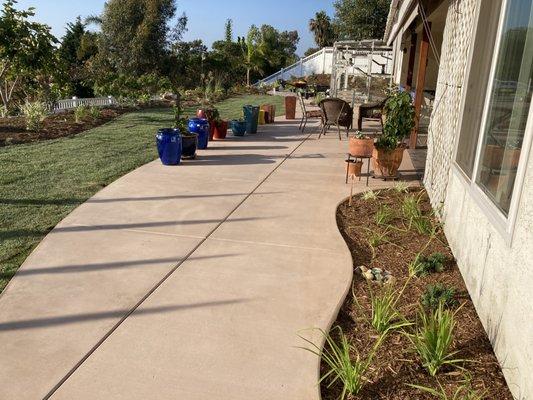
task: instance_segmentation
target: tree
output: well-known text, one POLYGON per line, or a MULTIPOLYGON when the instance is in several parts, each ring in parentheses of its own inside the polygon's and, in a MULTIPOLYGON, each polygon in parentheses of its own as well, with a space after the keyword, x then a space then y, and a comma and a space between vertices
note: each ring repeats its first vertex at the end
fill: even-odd
POLYGON ((86 30, 86 23, 82 22, 81 18, 78 16, 75 22, 67 24, 66 32, 62 39, 61 45, 59 51, 61 59, 69 73, 69 81, 72 86, 72 94, 81 97, 92 97, 94 94, 92 88, 93 80, 88 73, 86 66, 86 62, 98 54, 97 38, 97 34, 90 32, 86 30))
POLYGON ((41 73, 53 70, 53 64, 57 61, 54 45, 58 40, 51 34, 48 26, 28 20, 34 16, 33 8, 21 11, 15 9, 16 0, 6 0, 0 18, 0 97, 3 105, 6 109, 10 108, 12 98, 20 83, 41 73))
POLYGON ((314 38, 315 42, 320 49, 327 46, 332 46, 335 41, 335 35, 333 26, 330 17, 323 11, 321 11, 316 13, 314 18, 309 21, 309 27, 310 31, 314 34, 314 38))
POLYGON ((225 41, 228 42, 233 42, 233 23, 232 19, 227 19, 225 25, 225 41))
POLYGON ((261 63, 262 59, 259 53, 259 48, 261 37, 261 33, 255 25, 252 25, 248 32, 244 43, 245 43, 246 58, 245 62, 246 68, 246 83, 249 87, 251 83, 251 71, 261 71, 261 63))
POLYGON ((334 22, 339 34, 339 38, 347 40, 380 39, 383 37, 391 0, 336 0, 334 6, 336 11, 335 14, 334 22))
POLYGON ((121 74, 132 74, 137 76, 162 70, 169 52, 171 43, 180 39, 186 27, 187 19, 183 14, 172 26, 171 24, 176 13, 176 5, 174 0, 109 0, 105 5, 101 20, 101 33, 99 49, 101 61, 108 64, 111 69, 121 74))

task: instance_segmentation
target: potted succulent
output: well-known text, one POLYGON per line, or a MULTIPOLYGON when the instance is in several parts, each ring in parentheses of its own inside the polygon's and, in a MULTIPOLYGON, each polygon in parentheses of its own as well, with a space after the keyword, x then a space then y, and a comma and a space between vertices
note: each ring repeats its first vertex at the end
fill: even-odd
POLYGON ((374 173, 377 177, 386 178, 396 178, 398 170, 403 158, 403 153, 406 147, 403 141, 411 132, 415 124, 414 119, 415 115, 411 97, 409 93, 404 91, 400 91, 395 89, 387 100, 384 108, 387 116, 386 121, 383 127, 383 134, 375 141, 372 157, 374 168, 374 173))
POLYGON ((241 119, 236 119, 231 121, 231 129, 234 136, 244 136, 246 131, 246 120, 243 118, 239 118, 241 119))
POLYGON ((360 131, 356 131, 349 139, 349 149, 350 155, 358 157, 371 157, 373 152, 374 144, 374 139, 360 131))

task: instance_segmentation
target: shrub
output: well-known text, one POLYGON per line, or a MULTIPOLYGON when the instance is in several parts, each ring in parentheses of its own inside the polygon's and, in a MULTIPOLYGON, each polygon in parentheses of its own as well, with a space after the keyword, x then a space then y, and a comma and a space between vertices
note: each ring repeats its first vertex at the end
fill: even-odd
POLYGON ((83 105, 78 105, 74 110, 74 114, 75 122, 78 123, 82 122, 85 119, 90 115, 89 113, 89 109, 87 106, 83 105))
POLYGON ((441 304, 446 308, 454 308, 457 304, 457 300, 455 299, 456 289, 453 287, 449 287, 439 283, 435 284, 428 285, 425 291, 421 297, 421 304, 425 307, 429 309, 435 309, 441 304))
POLYGON ((302 348, 322 358, 329 370, 320 378, 319 383, 327 379, 329 382, 328 387, 331 387, 335 382, 339 381, 343 384, 343 389, 340 398, 341 400, 345 399, 348 395, 357 395, 363 387, 366 380, 365 375, 371 364, 374 356, 381 343, 381 339, 379 339, 371 350, 368 356, 362 358, 355 347, 349 343, 348 339, 344 334, 340 326, 336 326, 331 331, 338 330, 340 344, 337 344, 331 335, 321 330, 321 332, 325 339, 325 344, 323 350, 318 346, 309 340, 302 337, 312 348, 302 348), (355 353, 356 357, 352 360, 351 353, 355 353))
POLYGON ((434 272, 440 272, 444 271, 445 267, 446 257, 444 254, 438 252, 432 254, 429 256, 423 256, 418 253, 414 260, 410 263, 408 267, 410 276, 422 277, 434 272))
POLYGON ((95 120, 100 118, 101 114, 100 110, 96 107, 95 106, 91 106, 89 110, 89 114, 91 118, 95 120))
POLYGON ((409 189, 409 185, 407 182, 403 181, 399 181, 395 184, 394 189, 395 191, 399 193, 406 193, 409 189))
POLYGON ((454 338, 455 320, 455 314, 445 308, 441 303, 436 309, 427 311, 423 308, 420 309, 416 329, 414 334, 408 335, 421 361, 422 365, 428 372, 431 376, 435 376, 441 367, 447 365, 456 366, 466 360, 453 358, 458 353, 457 351, 451 352, 451 346, 454 338))
POLYGON ((399 145, 397 144, 410 134, 414 126, 414 108, 410 94, 404 91, 393 90, 385 103, 384 111, 386 115, 386 120, 383 129, 383 134, 378 139, 374 145, 378 148, 393 150, 399 145))
POLYGON ((26 129, 29 130, 36 131, 40 129, 42 125, 42 123, 46 117, 47 113, 46 105, 41 102, 27 102, 20 108, 25 117, 26 123, 26 129))

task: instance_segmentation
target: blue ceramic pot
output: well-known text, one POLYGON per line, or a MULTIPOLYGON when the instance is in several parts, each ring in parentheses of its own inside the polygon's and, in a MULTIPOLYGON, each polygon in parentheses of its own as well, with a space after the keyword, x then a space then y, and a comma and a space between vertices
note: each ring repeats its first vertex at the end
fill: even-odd
POLYGON ((163 165, 178 165, 181 159, 182 146, 181 145, 181 135, 177 129, 167 128, 162 128, 164 129, 159 129, 156 135, 156 141, 159 157, 163 165))
POLYGON ((208 147, 209 137, 209 124, 207 119, 199 118, 193 118, 189 120, 188 128, 190 132, 197 134, 198 138, 198 149, 205 149, 208 147))

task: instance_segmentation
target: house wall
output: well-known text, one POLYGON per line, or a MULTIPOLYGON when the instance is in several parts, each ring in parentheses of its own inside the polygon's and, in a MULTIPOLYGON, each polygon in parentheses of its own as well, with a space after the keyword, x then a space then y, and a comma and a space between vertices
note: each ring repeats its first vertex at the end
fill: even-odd
POLYGON ((454 0, 449 4, 443 41, 435 104, 429 129, 428 154, 424 182, 434 207, 440 208, 445 232, 480 318, 487 332, 511 390, 517 399, 533 399, 533 304, 533 156, 529 158, 520 201, 513 239, 511 243, 494 226, 473 196, 464 179, 453 164, 454 145, 458 137, 460 117, 462 111, 461 100, 470 47, 480 0, 454 0))

